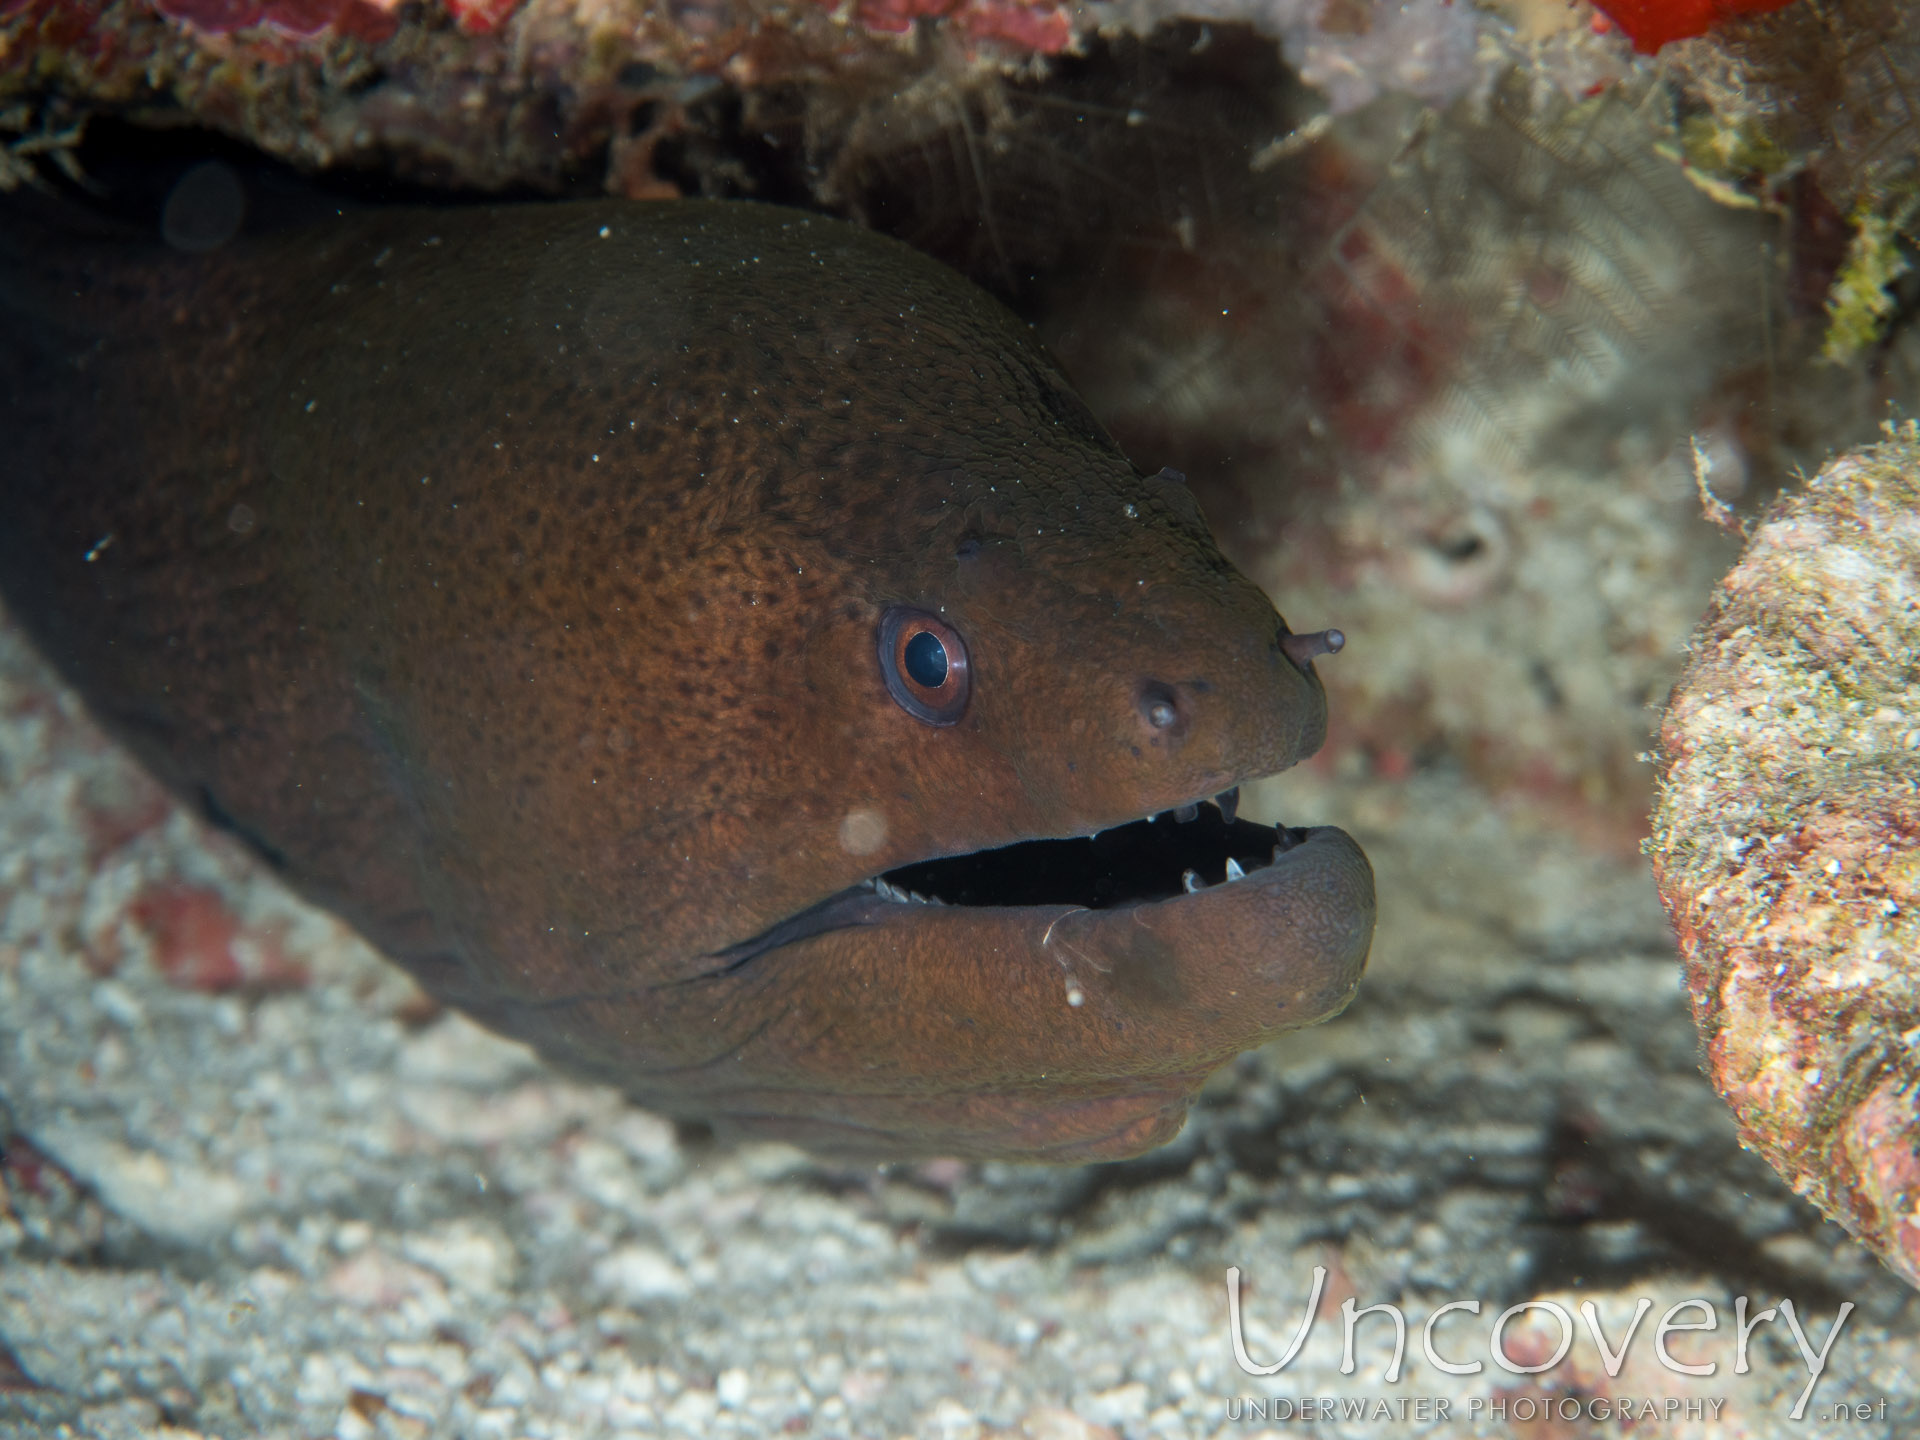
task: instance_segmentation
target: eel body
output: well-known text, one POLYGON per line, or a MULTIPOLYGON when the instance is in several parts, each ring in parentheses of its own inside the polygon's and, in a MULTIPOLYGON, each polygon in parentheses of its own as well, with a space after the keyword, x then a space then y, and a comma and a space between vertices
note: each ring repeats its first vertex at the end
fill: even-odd
POLYGON ((1169 1138, 1207 1072, 1232 1054, 1339 1011, 1356 985, 1372 933, 1372 874, 1347 835, 1254 826, 1201 801, 1292 764, 1321 743, 1325 705, 1307 644, 1221 556, 1178 476, 1137 473, 1020 324, 981 291, 903 246, 837 222, 755 205, 670 202, 357 212, 188 254, 111 234, 68 240, 25 221, 0 228, 0 587, 47 655, 142 761, 453 1005, 664 1112, 855 1154, 1111 1158, 1169 1138))

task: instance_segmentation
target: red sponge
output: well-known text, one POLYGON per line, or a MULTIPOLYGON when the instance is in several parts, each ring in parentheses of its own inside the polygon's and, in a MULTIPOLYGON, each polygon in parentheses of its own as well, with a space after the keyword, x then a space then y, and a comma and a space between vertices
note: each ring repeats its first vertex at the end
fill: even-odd
POLYGON ((1596 6, 1625 32, 1639 52, 1653 53, 1670 41, 1698 36, 1720 22, 1740 14, 1764 12, 1783 8, 1794 0, 1595 0, 1596 6))

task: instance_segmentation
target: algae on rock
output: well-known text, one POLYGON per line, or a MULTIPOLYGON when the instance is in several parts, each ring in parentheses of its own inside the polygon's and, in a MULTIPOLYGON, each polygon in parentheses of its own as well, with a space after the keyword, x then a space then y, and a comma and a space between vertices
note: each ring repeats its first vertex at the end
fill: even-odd
POLYGON ((1743 1141, 1911 1283, 1920 1283, 1920 916, 1920 698, 1913 687, 1920 656, 1920 430, 1910 423, 1881 444, 1842 456, 1768 514, 1710 604, 1661 728, 1662 783, 1648 848, 1684 960, 1710 1077, 1738 1115, 1743 1141))

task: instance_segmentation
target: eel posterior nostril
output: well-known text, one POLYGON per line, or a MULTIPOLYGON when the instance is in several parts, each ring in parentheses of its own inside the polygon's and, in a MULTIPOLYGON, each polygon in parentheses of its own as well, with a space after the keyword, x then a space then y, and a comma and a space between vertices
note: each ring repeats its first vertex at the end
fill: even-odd
POLYGON ((1279 646, 1293 663, 1303 669, 1316 657, 1337 653, 1344 648, 1345 636, 1339 629, 1329 629, 1319 632, 1282 635, 1279 646))

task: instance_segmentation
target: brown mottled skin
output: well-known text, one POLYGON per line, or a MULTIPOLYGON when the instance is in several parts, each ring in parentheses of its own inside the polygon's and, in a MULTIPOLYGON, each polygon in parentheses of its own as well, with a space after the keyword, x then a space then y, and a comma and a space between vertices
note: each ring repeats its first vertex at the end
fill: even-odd
POLYGON ((362 213, 192 258, 109 240, 55 245, 19 237, 0 283, 0 579, 9 603, 96 711, 148 764, 456 1006, 661 1110, 858 1153, 1105 1158, 1169 1138, 1206 1073, 1226 1056, 1341 1009, 1358 978, 1372 924, 1371 873, 1350 839, 1325 830, 1244 882, 1133 909, 939 908, 869 902, 860 922, 730 963, 722 952, 880 871, 929 857, 1100 830, 1283 768, 1319 746, 1325 719, 1319 681, 1280 651, 1281 618, 1219 554, 1184 486, 1136 474, 1017 321, 981 292, 902 246, 832 221, 757 206, 679 202, 362 213), (970 647, 974 690, 959 724, 930 727, 891 701, 875 660, 878 617, 902 602, 941 613, 970 647), (1153 681, 1177 697, 1178 722, 1156 730, 1140 700, 1153 681))

